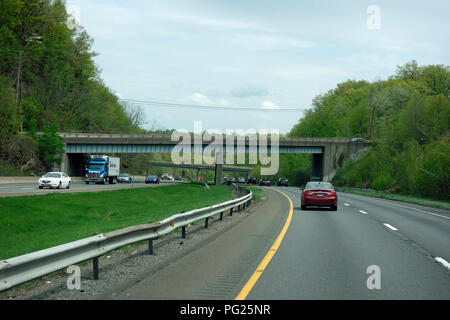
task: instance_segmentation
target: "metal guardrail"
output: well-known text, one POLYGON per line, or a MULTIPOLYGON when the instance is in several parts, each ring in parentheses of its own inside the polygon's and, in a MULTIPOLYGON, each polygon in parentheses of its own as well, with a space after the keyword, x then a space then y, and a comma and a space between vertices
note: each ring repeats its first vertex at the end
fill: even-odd
POLYGON ((228 209, 232 216, 235 207, 239 212, 251 204, 252 192, 250 191, 245 195, 233 200, 183 213, 173 215, 161 221, 152 223, 133 226, 60 245, 46 249, 0 261, 0 292, 21 284, 86 260, 93 259, 93 265, 94 279, 99 279, 98 258, 108 252, 133 243, 148 240, 148 254, 153 254, 153 240, 170 233, 178 228, 182 227, 182 238, 186 236, 186 226, 198 220, 205 219, 205 228, 208 228, 208 218, 220 213, 220 221, 223 217, 223 213, 228 209))

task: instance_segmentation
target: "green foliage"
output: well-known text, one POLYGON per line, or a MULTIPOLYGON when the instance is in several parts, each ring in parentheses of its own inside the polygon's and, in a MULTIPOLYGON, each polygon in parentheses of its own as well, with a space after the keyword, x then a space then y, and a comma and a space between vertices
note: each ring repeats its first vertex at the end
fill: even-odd
POLYGON ((55 124, 43 127, 43 134, 38 139, 39 146, 39 150, 41 155, 41 159, 47 171, 51 170, 55 166, 59 166, 61 163, 61 156, 64 152, 64 145, 63 140, 58 134, 58 128, 55 124))
MULTIPOLYGON (((67 24, 68 17, 64 0, 1 0, 0 6, 0 156, 18 168, 24 165, 29 159, 20 157, 20 162, 15 162, 8 150, 15 148, 11 145, 18 139, 23 143, 23 138, 16 138, 23 123, 23 130, 30 133, 32 137, 37 132, 48 130, 53 126, 57 126, 62 131, 84 131, 129 133, 143 131, 131 119, 116 97, 105 85, 99 77, 99 71, 96 67, 93 58, 97 54, 91 50, 93 41, 83 28, 69 28, 67 24)), ((60 162, 54 157, 55 145, 54 136, 50 135, 48 142, 38 141, 42 160, 47 167, 60 162)))
POLYGON ((397 68, 395 75, 386 80, 372 83, 348 80, 327 93, 318 96, 314 99, 313 106, 290 132, 288 136, 319 137, 362 137, 372 141, 372 149, 357 162, 344 164, 340 159, 335 159, 337 172, 333 182, 339 186, 360 187, 368 187, 373 189, 449 200, 450 153, 449 136, 450 114, 450 67, 441 65, 419 66, 415 60, 397 68))

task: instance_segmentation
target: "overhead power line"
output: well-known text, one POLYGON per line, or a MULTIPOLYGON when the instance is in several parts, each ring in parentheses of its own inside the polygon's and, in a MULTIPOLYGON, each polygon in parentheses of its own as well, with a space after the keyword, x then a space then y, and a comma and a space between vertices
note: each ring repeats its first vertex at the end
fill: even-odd
POLYGON ((262 112, 260 111, 279 112, 296 112, 308 110, 310 108, 278 108, 244 107, 235 107, 215 106, 195 105, 175 103, 169 103, 153 101, 149 101, 129 99, 119 99, 119 101, 128 102, 128 103, 154 106, 165 107, 179 108, 198 109, 220 110, 235 111, 257 111, 262 112))

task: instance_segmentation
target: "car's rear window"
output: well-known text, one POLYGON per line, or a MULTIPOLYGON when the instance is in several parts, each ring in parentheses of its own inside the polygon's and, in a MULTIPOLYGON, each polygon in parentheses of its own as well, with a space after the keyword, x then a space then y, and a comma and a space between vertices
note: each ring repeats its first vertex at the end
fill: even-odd
POLYGON ((306 189, 311 190, 316 190, 320 189, 333 190, 333 187, 331 183, 309 183, 308 185, 307 183, 306 189))

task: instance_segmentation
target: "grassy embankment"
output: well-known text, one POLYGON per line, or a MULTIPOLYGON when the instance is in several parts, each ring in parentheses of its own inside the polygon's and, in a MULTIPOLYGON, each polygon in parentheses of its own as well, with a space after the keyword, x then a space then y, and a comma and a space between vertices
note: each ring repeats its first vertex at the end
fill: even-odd
POLYGON ((208 189, 195 184, 184 184, 157 187, 85 193, 51 194, 36 196, 28 196, 0 198, 0 259, 5 259, 65 243, 129 226, 159 221, 174 214, 199 208, 233 199, 231 188, 227 186, 212 186, 208 189))

